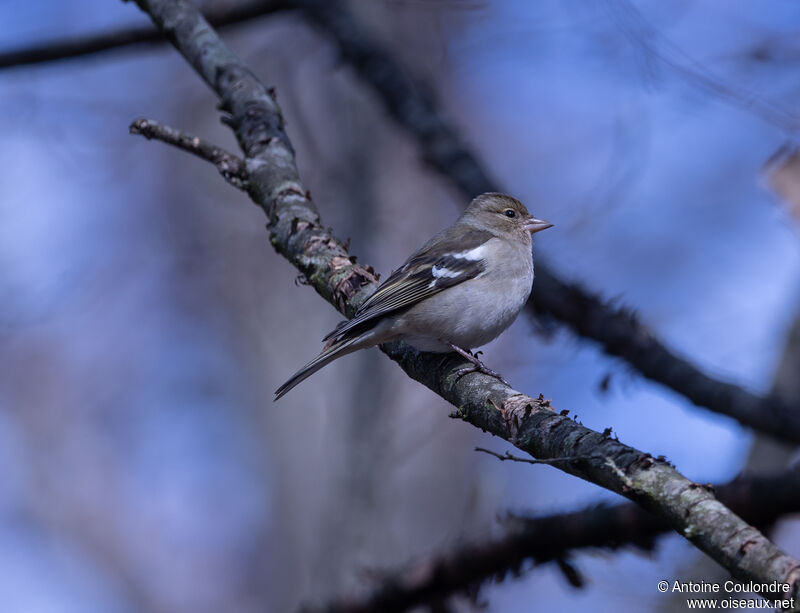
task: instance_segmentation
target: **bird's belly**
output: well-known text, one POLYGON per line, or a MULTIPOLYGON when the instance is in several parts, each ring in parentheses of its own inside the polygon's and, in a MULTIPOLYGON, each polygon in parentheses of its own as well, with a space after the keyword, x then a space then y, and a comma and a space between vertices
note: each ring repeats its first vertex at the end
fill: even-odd
POLYGON ((507 280, 494 278, 490 285, 486 277, 479 278, 431 296, 421 304, 410 309, 398 319, 398 330, 405 341, 421 351, 446 352, 452 350, 444 343, 448 342, 465 349, 472 349, 488 343, 509 327, 529 297, 533 274, 510 275, 507 280))

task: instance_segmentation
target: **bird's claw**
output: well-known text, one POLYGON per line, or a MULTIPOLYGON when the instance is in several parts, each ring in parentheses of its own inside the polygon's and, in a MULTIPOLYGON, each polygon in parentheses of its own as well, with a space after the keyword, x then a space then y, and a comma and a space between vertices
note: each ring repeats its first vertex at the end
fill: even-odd
POLYGON ((479 372, 497 379, 505 385, 510 387, 510 383, 503 378, 500 374, 485 366, 482 364, 473 364, 460 369, 455 372, 455 383, 462 377, 467 374, 479 372))
POLYGON ((504 379, 500 374, 493 370, 492 370, 481 363, 475 366, 476 370, 482 373, 497 379, 505 385, 510 387, 509 382, 504 379))
POLYGON ((478 357, 481 352, 472 353, 472 352, 462 349, 456 345, 448 343, 453 350, 460 355, 470 361, 472 365, 460 369, 455 373, 456 377, 456 382, 464 375, 475 372, 480 372, 497 379, 507 386, 511 386, 501 375, 485 366, 478 357))

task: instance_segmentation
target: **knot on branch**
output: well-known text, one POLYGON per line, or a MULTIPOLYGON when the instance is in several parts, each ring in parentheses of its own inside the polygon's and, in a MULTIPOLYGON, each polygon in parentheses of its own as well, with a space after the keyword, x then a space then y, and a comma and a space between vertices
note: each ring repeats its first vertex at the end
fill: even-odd
POLYGON ((330 260, 330 269, 332 273, 333 288, 332 297, 337 308, 342 312, 347 312, 348 306, 352 307, 351 302, 353 298, 363 287, 378 283, 378 277, 374 270, 371 266, 364 267, 355 263, 355 257, 335 256, 330 260))
MULTIPOLYGON (((626 469, 626 472, 630 473, 633 471, 647 470, 655 465, 657 461, 651 454, 646 452, 644 453, 639 453, 626 469)), ((696 484, 692 483, 692 486, 703 487, 696 484)))
POLYGON ((536 400, 524 394, 515 394, 505 399, 499 408, 492 400, 492 403, 500 413, 505 423, 507 431, 509 435, 509 441, 515 444, 518 442, 519 434, 526 420, 536 411, 542 410, 553 411, 550 405, 550 400, 545 400, 541 393, 536 400))

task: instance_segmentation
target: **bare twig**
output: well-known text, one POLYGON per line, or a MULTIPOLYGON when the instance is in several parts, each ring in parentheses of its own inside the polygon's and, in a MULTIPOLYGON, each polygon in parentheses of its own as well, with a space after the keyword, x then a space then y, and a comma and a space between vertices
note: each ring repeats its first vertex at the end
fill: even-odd
MULTIPOLYGON (((449 551, 412 562, 404 568, 381 577, 379 583, 365 595, 340 599, 317 608, 307 609, 308 613, 367 613, 399 612, 462 592, 473 594, 482 583, 520 572, 527 561, 537 564, 563 559, 578 550, 590 548, 616 549, 630 545, 648 551, 653 549, 659 536, 671 531, 668 524, 632 503, 594 506, 574 512, 532 517, 513 516, 504 521, 504 534, 490 541, 459 546, 449 551)), ((800 511, 800 468, 795 467, 767 476, 741 476, 716 488, 720 499, 750 522, 759 526, 769 525, 781 516, 800 511)))
POLYGON ((539 459, 525 458, 514 455, 507 451, 503 454, 481 447, 474 447, 475 452, 482 452, 492 456, 502 461, 509 461, 532 464, 536 465, 540 464, 547 465, 557 465, 564 462, 575 462, 596 459, 600 456, 576 456, 561 458, 539 459))
POLYGON ((226 180, 237 188, 246 190, 247 173, 244 161, 235 155, 198 137, 187 134, 173 128, 148 119, 141 118, 132 122, 129 127, 130 133, 141 135, 148 139, 156 139, 190 153, 212 163, 226 180))
MULTIPOLYGON (((543 459, 594 456, 605 459, 561 463, 558 468, 621 494, 661 517, 686 538, 732 572, 733 576, 756 583, 788 582, 795 591, 800 583, 800 563, 778 549, 775 545, 720 503, 707 489, 695 485, 667 463, 578 424, 552 409, 548 402, 521 394, 482 372, 460 375, 466 363, 462 357, 420 353, 404 343, 391 343, 381 348, 408 373, 457 407, 457 416, 506 440, 535 457, 543 459)), ((307 277, 317 292, 349 316, 378 285, 372 271, 351 261, 340 241, 321 225, 319 216, 299 178, 291 144, 284 129, 282 115, 273 97, 220 39, 191 3, 185 0, 136 0, 219 97, 244 153, 249 177, 248 194, 267 213, 271 244, 307 277)))
MULTIPOLYGON (((150 26, 143 27, 124 27, 105 32, 93 33, 74 38, 52 41, 46 43, 0 53, 0 69, 43 64, 83 57, 110 51, 125 49, 137 45, 160 45, 167 42, 160 31, 150 26)), ((207 12, 206 17, 210 23, 217 27, 224 27, 238 24, 285 9, 291 8, 289 0, 245 0, 236 4, 220 3, 214 6, 207 12)))

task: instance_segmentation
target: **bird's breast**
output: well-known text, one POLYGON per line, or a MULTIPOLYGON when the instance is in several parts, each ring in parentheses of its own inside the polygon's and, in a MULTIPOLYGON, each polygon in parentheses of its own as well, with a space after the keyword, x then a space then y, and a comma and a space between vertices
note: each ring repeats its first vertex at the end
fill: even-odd
POLYGON ((397 330, 404 339, 419 350, 441 352, 451 350, 440 341, 450 342, 464 349, 471 349, 485 344, 494 339, 512 323, 530 296, 533 279, 533 261, 529 250, 522 251, 515 245, 505 247, 487 265, 487 270, 477 277, 433 295, 410 309, 397 320, 397 330))

